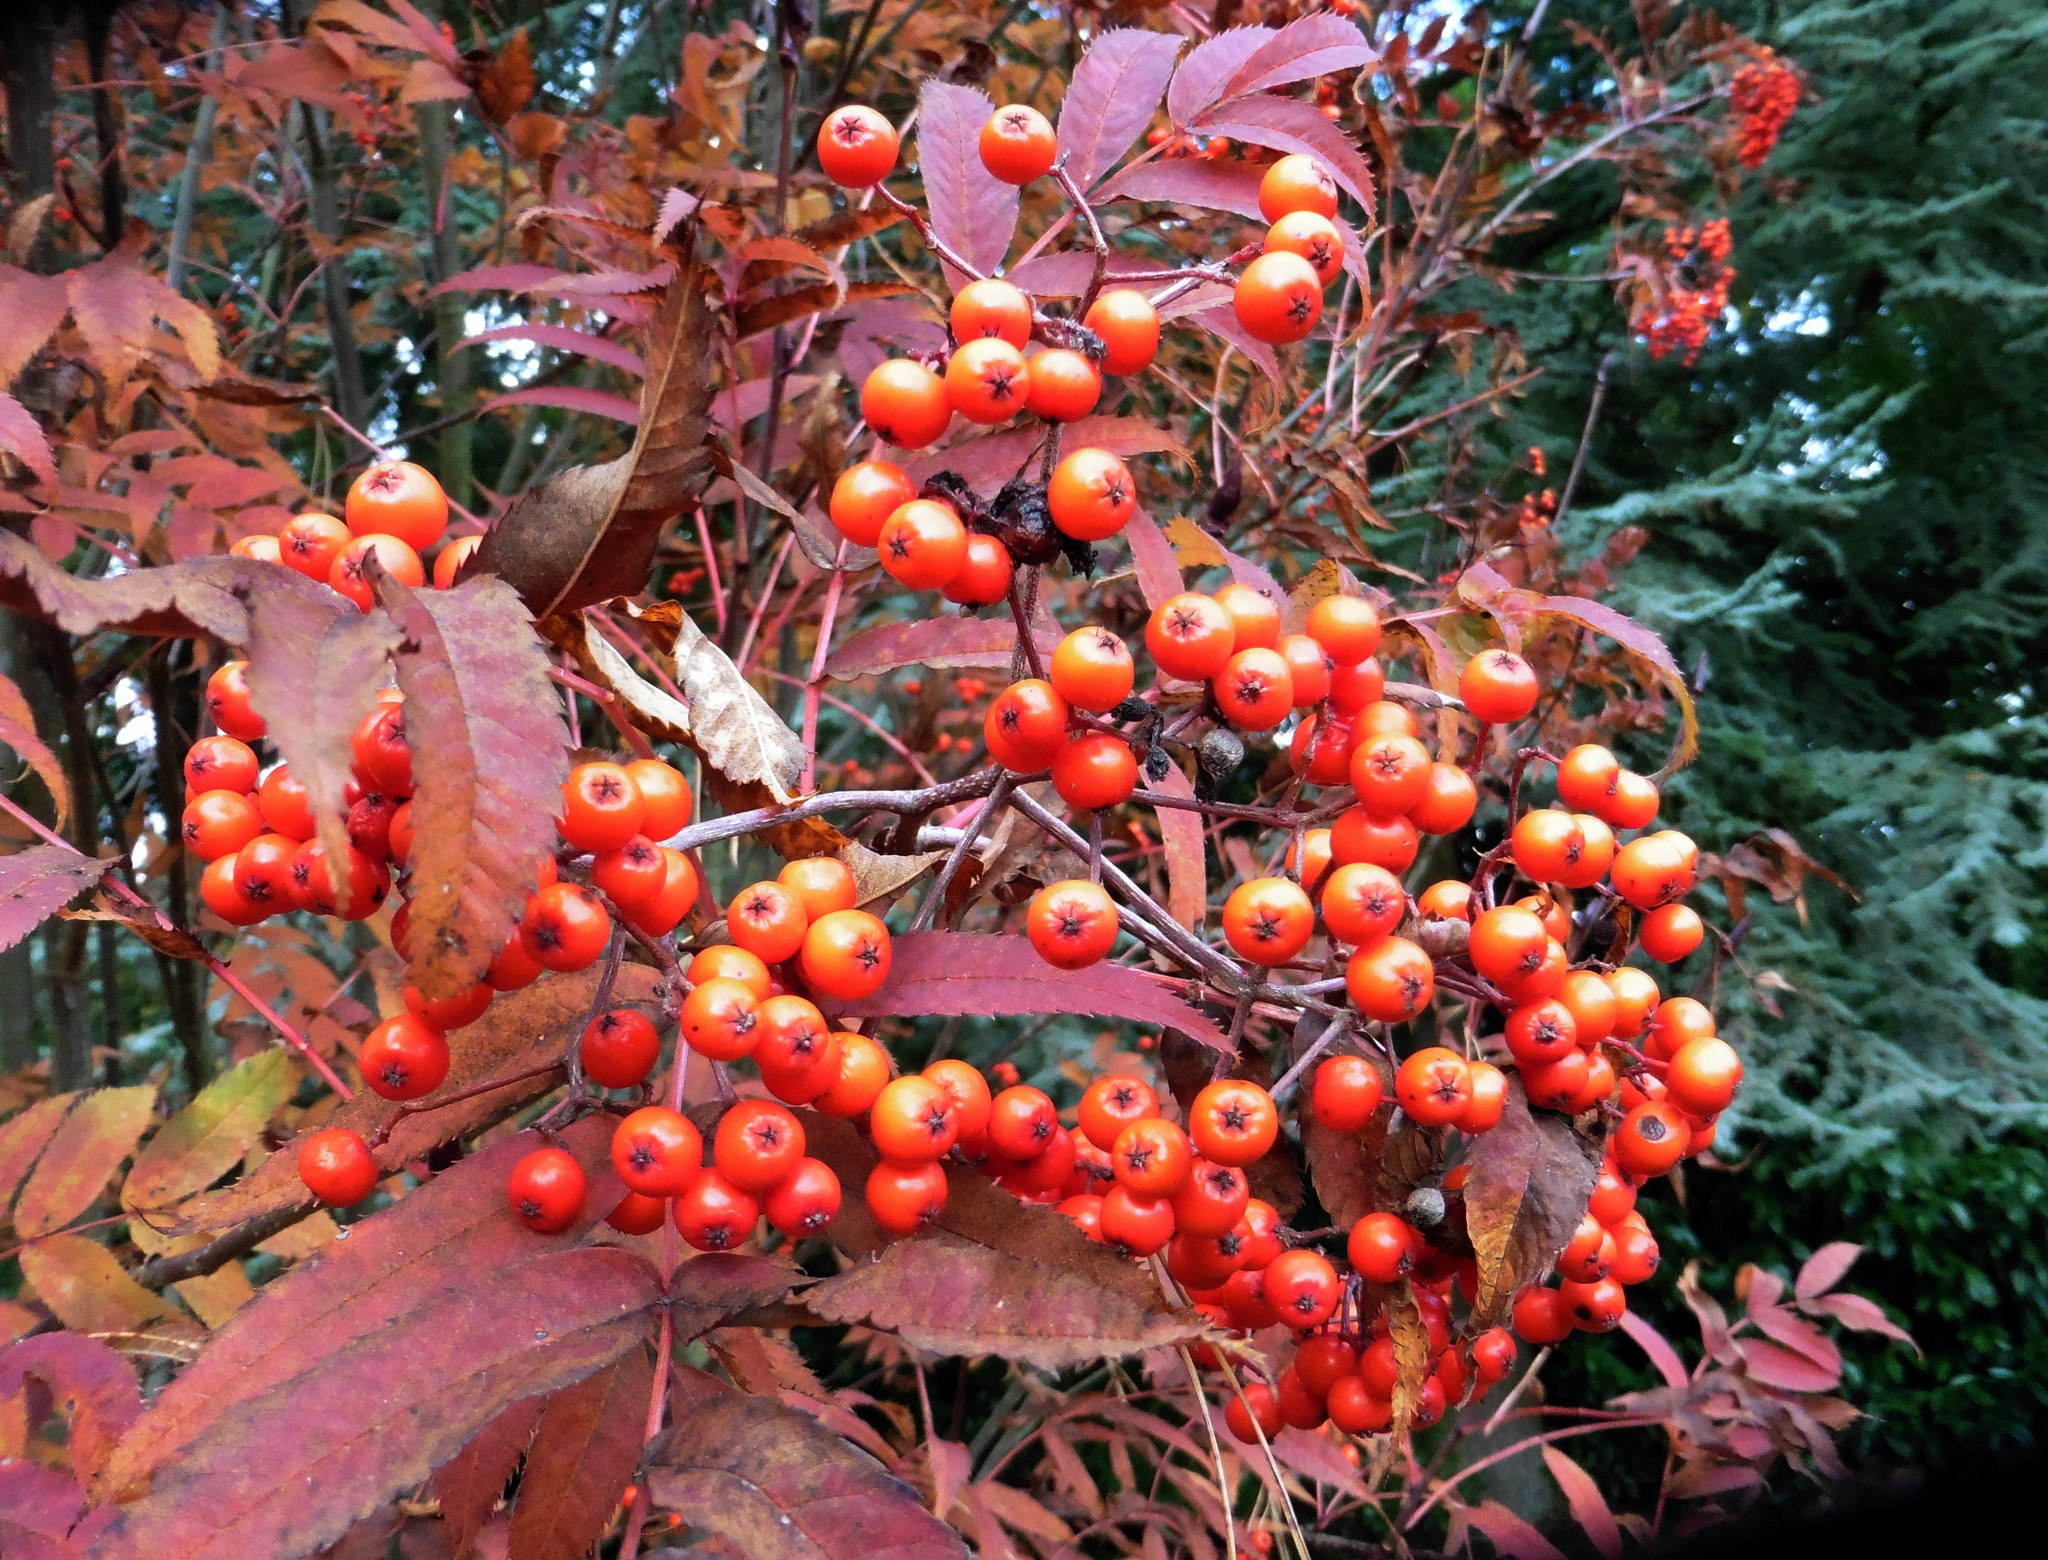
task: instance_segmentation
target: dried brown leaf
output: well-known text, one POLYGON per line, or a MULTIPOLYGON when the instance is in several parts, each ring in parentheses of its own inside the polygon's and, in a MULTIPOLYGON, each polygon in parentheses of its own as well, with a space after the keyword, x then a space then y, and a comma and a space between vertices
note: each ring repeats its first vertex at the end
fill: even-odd
MULTIPOLYGON (((635 595, 645 587, 662 526, 701 493, 711 476, 707 441, 717 345, 708 274, 688 266, 667 285, 650 332, 639 422, 633 448, 618 459, 600 466, 572 468, 520 499, 489 533, 464 570, 464 578, 495 573, 512 585, 537 618, 569 613, 612 596, 635 595)), ((695 245, 693 228, 677 240, 686 251, 695 245)))
POLYGON ((1466 1226, 1476 1252, 1479 1288, 1469 1326, 1476 1331, 1498 1324, 1516 1292, 1548 1271, 1581 1219, 1598 1176, 1604 1138, 1581 1130, 1569 1117, 1529 1110, 1519 1078, 1510 1074, 1506 1105, 1497 1127, 1467 1144, 1466 1159, 1470 1171, 1464 1193, 1466 1226))

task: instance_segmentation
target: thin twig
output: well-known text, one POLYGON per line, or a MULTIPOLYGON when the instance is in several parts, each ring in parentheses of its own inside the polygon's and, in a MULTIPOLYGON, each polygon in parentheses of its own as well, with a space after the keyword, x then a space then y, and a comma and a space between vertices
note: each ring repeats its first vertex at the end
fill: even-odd
POLYGON ((998 780, 985 803, 974 815, 956 843, 911 923, 911 929, 916 930, 931 925, 955 876, 985 827, 1001 808, 1014 784, 1014 777, 1006 771, 998 780))
POLYGON ((1554 535, 1569 511, 1584 469, 1591 443, 1602 408, 1616 351, 1611 349, 1603 356, 1596 373, 1594 388, 1580 438, 1562 495, 1550 523, 1554 535))
POLYGON ((611 723, 640 759, 654 759, 658 756, 645 735, 624 716, 624 702, 609 690, 563 668, 549 667, 549 678, 558 685, 589 697, 603 709, 611 723))

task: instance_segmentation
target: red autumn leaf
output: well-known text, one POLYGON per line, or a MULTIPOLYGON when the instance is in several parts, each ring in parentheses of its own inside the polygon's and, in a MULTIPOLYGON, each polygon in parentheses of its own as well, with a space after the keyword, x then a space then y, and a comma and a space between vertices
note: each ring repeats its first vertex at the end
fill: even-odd
POLYGON ((1821 1246, 1804 1264, 1795 1280, 1794 1291, 1796 1298, 1803 1302, 1815 1299, 1832 1289, 1845 1277, 1863 1249, 1860 1244, 1849 1242, 1834 1242, 1821 1246))
POLYGON ((466 338, 460 345, 465 348, 506 340, 524 341, 555 350, 566 352, 616 367, 637 378, 644 374, 645 362, 637 352, 609 338, 566 326, 534 321, 490 329, 466 338))
POLYGON ((108 863, 84 856, 70 847, 37 845, 0 859, 0 950, 12 947, 106 872, 108 863))
POLYGON ((58 480, 55 457, 48 440, 35 416, 10 394, 0 391, 0 451, 17 457, 45 486, 55 486, 58 480))
POLYGON ((565 274, 558 268, 546 265, 513 263, 481 266, 462 272, 435 286, 427 296, 432 297, 451 292, 471 292, 493 290, 527 292, 559 280, 565 274))
POLYGON ((84 1506, 84 1490, 63 1473, 22 1457, 0 1461, 0 1553, 12 1560, 76 1560, 78 1552, 68 1540, 84 1506))
MULTIPOLYGON (((1168 876, 1168 910, 1179 923, 1193 931, 1200 926, 1207 905, 1206 842, 1202 813, 1188 809, 1159 807, 1155 810, 1168 876)), ((1166 794, 1193 799, 1193 787, 1179 766, 1171 763, 1156 788, 1166 794)))
POLYGON ((1155 522, 1141 511, 1135 511, 1126 526, 1125 535, 1131 549, 1134 569, 1147 609, 1156 610, 1164 601, 1182 592, 1184 583, 1173 549, 1155 522))
POLYGON ((952 1531, 927 1511, 914 1490, 885 1471, 880 1464, 807 1416, 764 1397, 743 1394, 698 1371, 682 1368, 670 1390, 676 1423, 653 1447, 648 1489, 656 1506, 677 1512, 751 1560, 965 1560, 967 1551, 952 1531))
POLYGON ((1101 199, 1127 199, 1184 204, 1225 211, 1256 221, 1263 220, 1257 196, 1264 168, 1239 162, 1218 163, 1196 158, 1178 158, 1130 166, 1106 183, 1101 199))
POLYGON ((1246 59, 1223 88, 1222 96, 1229 98, 1270 91, 1293 82, 1355 70, 1379 58, 1355 22, 1328 11, 1312 12, 1289 23, 1246 59))
POLYGON ((1594 1546, 1608 1560, 1618 1560, 1623 1548, 1621 1531, 1605 1498, 1595 1481, 1580 1465, 1552 1444, 1542 1448, 1544 1461, 1564 1493, 1573 1516, 1594 1546))
MULTIPOLYGON (((575 974, 545 977, 522 990, 498 996, 481 1019, 448 1035, 452 1062, 441 1092, 453 1095, 499 1079, 518 1080, 438 1109, 401 1114, 401 1106, 365 1090, 324 1119, 323 1125, 350 1128, 371 1141, 388 1126, 389 1138, 372 1153, 388 1173, 525 1105, 558 1085, 559 1074, 520 1077, 560 1057, 585 1024, 600 972, 595 968, 575 974)), ((308 1194, 298 1176, 294 1147, 288 1143, 253 1172, 186 1207, 168 1225, 179 1233, 213 1230, 306 1203, 308 1194)), ((659 974, 645 965, 623 965, 612 995, 615 1006, 652 1004, 659 974)))
POLYGON ((1346 135, 1312 103, 1294 99, 1257 94, 1224 102, 1200 115, 1193 128, 1205 136, 1224 136, 1290 153, 1303 153, 1321 161, 1338 185, 1362 205, 1369 217, 1377 207, 1371 170, 1346 135))
MULTIPOLYGON (((1120 1259, 1087 1238, 1055 1209, 1024 1203, 965 1166, 950 1165, 948 1200, 935 1229, 917 1238, 888 1242, 857 1197, 849 1196, 831 1230, 834 1241, 863 1260, 801 1293, 800 1304, 820 1317, 893 1331, 919 1349, 956 1356, 992 1354, 1049 1369, 1186 1341, 1204 1330, 1200 1317, 1169 1310, 1148 1270, 1120 1259)), ((863 1185, 878 1158, 849 1124, 805 1114, 807 1150, 830 1165, 849 1192, 863 1185)))
POLYGON ((844 681, 915 664, 941 668, 1008 668, 1016 645, 1016 628, 1011 619, 952 617, 888 624, 858 634, 836 649, 826 667, 827 676, 844 681))
POLYGON ((1224 97, 1227 83, 1277 32, 1266 26, 1245 26, 1224 31, 1197 45, 1181 61, 1173 77, 1166 100, 1171 121, 1177 129, 1187 130, 1198 115, 1224 97))
POLYGON ((626 397, 594 389, 563 385, 552 385, 514 391, 494 397, 483 410, 489 411, 512 406, 537 406, 559 408, 587 415, 607 418, 630 426, 637 425, 641 410, 638 402, 626 397))
POLYGON ((618 1507, 620 1492, 636 1471, 641 1452, 653 1370, 646 1350, 633 1346, 606 1369, 547 1398, 532 1445, 528 1451, 511 1524, 510 1553, 512 1560, 574 1560, 593 1545, 618 1507))
POLYGON ((450 996, 476 983, 509 936, 537 880, 537 858, 553 848, 561 785, 567 774, 568 729, 528 612, 508 584, 487 578, 472 579, 448 591, 412 591, 387 576, 378 580, 379 597, 405 637, 396 657, 416 781, 408 973, 427 996, 450 996))
POLYGON ((434 1472, 432 1485, 448 1535, 450 1551, 458 1557, 467 1554, 479 1530, 495 1509, 533 1436, 545 1400, 537 1396, 515 1401, 489 1422, 456 1457, 434 1472))
MULTIPOLYGON (((263 591, 250 601, 249 680, 252 706, 267 720, 270 738, 305 792, 319 838, 331 861, 347 860, 348 841, 344 793, 353 776, 352 735, 375 708, 389 658, 402 638, 397 624, 382 610, 364 614, 345 601, 310 599, 302 595, 263 591)), ((337 902, 345 899, 346 881, 337 884, 337 902)))
POLYGON ((154 1084, 92 1092, 66 1117, 44 1149, 14 1208, 13 1221, 17 1234, 25 1238, 42 1235, 70 1224, 98 1199, 119 1164, 131 1155, 153 1118, 156 1090, 154 1084))
POLYGON ((1020 202, 1019 188, 994 178, 979 156, 979 135, 995 109, 989 98, 976 88, 927 79, 920 90, 917 132, 917 158, 934 235, 986 275, 1001 266, 1015 230, 1020 202))
POLYGON ((1606 604, 1577 596, 1544 595, 1514 586, 1482 560, 1469 567, 1457 580, 1457 600, 1493 615, 1508 630, 1526 626, 1545 615, 1561 617, 1613 640, 1650 667, 1657 681, 1679 703, 1682 731, 1658 776, 1667 775, 1690 762, 1698 747, 1698 718, 1689 684, 1660 636, 1606 604))
POLYGON ((1750 1376, 1766 1385, 1797 1393, 1822 1393, 1832 1391, 1840 1382, 1840 1369, 1829 1369, 1817 1364, 1803 1353, 1768 1340, 1751 1338, 1738 1341, 1737 1346, 1750 1376))
POLYGON ((61 763, 37 733, 33 712, 17 686, 4 675, 0 675, 0 744, 11 748, 43 781, 55 804, 55 826, 60 832, 68 821, 70 803, 69 790, 61 763))
POLYGON ((1222 1049, 1226 1038, 1212 1019, 1171 993, 1171 989, 1123 966, 1106 963, 1068 972, 1046 963, 1023 936, 922 931, 895 938, 889 981, 874 995, 838 1004, 841 1012, 858 1016, 1007 1015, 1034 1013, 1083 1013, 1179 1029, 1208 1044, 1222 1049))
POLYGON ((1803 1356, 1823 1371, 1831 1371, 1839 1378, 1842 1367, 1841 1355, 1835 1344, 1812 1323, 1787 1308, 1772 1306, 1750 1311, 1750 1317, 1755 1326, 1769 1338, 1803 1356))
POLYGON ((1091 189, 1140 138, 1166 92, 1182 42, 1181 38, 1134 27, 1099 32, 1075 68, 1058 119, 1058 149, 1074 182, 1084 191, 1091 189))
MULTIPOLYGON (((1273 347, 1250 336, 1238 321, 1230 302, 1222 301, 1185 309, 1184 315, 1176 315, 1177 305, 1162 313, 1162 319, 1185 317, 1217 337, 1230 343, 1276 385, 1282 383, 1282 369, 1273 347)), ((1186 302, 1200 301, 1192 295, 1186 302)))
POLYGON ((1581 1132, 1571 1119, 1548 1111, 1530 1111, 1518 1076, 1510 1074, 1506 1105, 1498 1126, 1468 1143, 1465 1162, 1471 1167, 1465 1189, 1466 1225, 1477 1256, 1479 1290, 1473 1307, 1473 1329, 1496 1325, 1515 1292, 1546 1273, 1582 1218, 1598 1176, 1602 1153, 1602 1138, 1581 1132))
POLYGON ((1921 1351, 1909 1332, 1890 1320, 1881 1307, 1864 1296, 1849 1294, 1833 1294, 1820 1297, 1811 1303, 1809 1308, 1821 1311, 1853 1330, 1879 1333, 1910 1345, 1918 1355, 1921 1351))
MULTIPOLYGON (((525 1257, 484 1275, 472 1269, 452 1286, 424 1286, 412 1292, 413 1305, 370 1331, 331 1328, 315 1342, 299 1338, 295 1373, 262 1388, 239 1378, 223 1393, 222 1410, 206 1428, 161 1448, 166 1455, 143 1468, 152 1476, 148 1494, 124 1507, 89 1553, 160 1560, 223 1560, 248 1554, 301 1555, 332 1541, 393 1493, 421 1480, 511 1402, 537 1393, 563 1390, 641 1345, 660 1286, 654 1268, 633 1254, 608 1248, 556 1251, 530 1244, 525 1257)), ((502 1168, 495 1186, 503 1225, 524 1236, 502 1204, 502 1168)), ((215 1350, 236 1328, 233 1322, 216 1337, 215 1350)))
POLYGON ((1460 1513, 1468 1523, 1486 1535, 1500 1555, 1508 1560, 1567 1560, 1562 1552, 1541 1535, 1535 1528, 1497 1501, 1487 1500, 1477 1507, 1460 1508, 1460 1513))
POLYGON ((23 369, 32 361, 61 325, 70 307, 66 280, 62 275, 45 276, 13 266, 0 265, 0 307, 9 328, 0 335, 0 393, 11 389, 23 369))
POLYGON ((1675 1390, 1684 1390, 1690 1382, 1690 1375, 1674 1348, 1655 1327, 1635 1311, 1625 1311, 1622 1318, 1621 1329, 1642 1348, 1665 1382, 1675 1390))
MULTIPOLYGON (((966 480, 976 491, 989 496, 1021 471, 1042 449, 1043 435, 1029 428, 979 436, 965 446, 929 453, 904 464, 912 480, 921 483, 938 471, 948 471, 966 480)), ((1064 449, 1097 448, 1122 458, 1161 452, 1184 458, 1185 450, 1174 436, 1152 419, 1095 414, 1067 426, 1062 437, 1064 449)))
POLYGON ((66 1447, 74 1472, 81 1482, 89 1480, 110 1454, 115 1443, 141 1413, 142 1403, 135 1372, 126 1359, 99 1340, 68 1331, 25 1338, 0 1353, 0 1405, 25 1394, 29 1377, 42 1382, 67 1416, 66 1447))
POLYGON ((76 1093, 66 1093, 42 1099, 0 1125, 0 1222, 4 1222, 16 1191, 27 1176, 37 1157, 58 1128, 68 1111, 80 1096, 76 1093))

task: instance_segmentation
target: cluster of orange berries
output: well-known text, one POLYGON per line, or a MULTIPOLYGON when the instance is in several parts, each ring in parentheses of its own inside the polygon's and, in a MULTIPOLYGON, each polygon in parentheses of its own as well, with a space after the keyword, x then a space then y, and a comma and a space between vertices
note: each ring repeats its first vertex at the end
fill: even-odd
MULTIPOLYGON (((232 555, 281 564, 329 586, 367 612, 375 599, 365 560, 374 554, 379 568, 404 585, 422 587, 427 577, 422 555, 440 541, 448 526, 449 504, 437 480, 426 469, 407 461, 390 461, 370 466, 352 485, 345 501, 343 521, 315 511, 292 519, 279 534, 244 537, 229 549, 232 555)), ((435 589, 449 589, 461 565, 480 544, 481 537, 467 535, 448 543, 434 558, 432 576, 435 589)))
POLYGON ((1736 272, 1725 263, 1733 245, 1727 220, 1718 218, 1696 230, 1688 226, 1667 230, 1665 244, 1673 275, 1667 306, 1660 314, 1639 316, 1634 327, 1645 335, 1653 359, 1679 353, 1687 367, 1695 362, 1714 324, 1725 311, 1736 272), (1689 285, 1676 277, 1681 266, 1694 278, 1689 285))
MULTIPOLYGON (((1150 301, 1131 289, 1112 290, 1093 301, 1074 334, 1070 322, 1045 320, 1014 284, 990 278, 969 283, 955 298, 949 317, 954 346, 941 371, 910 357, 878 364, 863 384, 860 406, 867 425, 889 444, 920 450, 942 436, 955 413, 981 425, 997 425, 1025 412, 1056 422, 1074 421, 1094 411, 1105 374, 1130 375, 1148 366, 1158 350, 1160 322, 1150 301), (1055 333, 1086 343, 1086 351, 1056 343, 1027 361, 1023 350, 1033 336, 1055 333)), ((1260 207, 1270 227, 1260 255, 1242 273, 1232 298, 1237 319, 1254 338, 1274 345, 1298 341, 1321 319, 1323 291, 1342 270, 1344 255, 1336 185, 1315 158, 1293 153, 1272 164, 1261 181, 1260 207)), ((817 147, 823 171, 842 187, 866 189, 894 171, 900 144, 894 126, 872 108, 856 105, 837 110, 821 127, 817 147)), ((1053 170, 1058 151, 1055 131, 1042 114, 1024 104, 997 109, 983 127, 978 144, 982 163, 995 178, 1021 187, 1053 170)))
POLYGON ((1745 65, 1737 71, 1731 84, 1731 106, 1740 117, 1738 155, 1742 167, 1756 169, 1767 159, 1797 104, 1800 91, 1797 74, 1775 58, 1745 65))
POLYGON ((849 466, 836 481, 827 510, 835 527, 848 541, 877 549, 883 570, 909 589, 937 589, 958 605, 987 605, 1007 598, 1017 562, 1046 562, 1067 543, 1084 545, 1116 535, 1137 511, 1135 481, 1121 459, 1099 448, 1081 448, 1061 459, 1045 492, 1043 515, 1008 514, 1002 521, 986 517, 968 491, 953 485, 929 484, 922 492, 901 467, 876 458, 849 466), (963 506, 997 533, 970 529, 961 512, 963 506))
MULTIPOLYGON (((447 1035, 482 1018, 497 994, 526 987, 545 970, 572 972, 587 968, 604 953, 614 930, 606 898, 632 926, 651 938, 672 933, 699 895, 698 876, 686 854, 655 842, 673 837, 689 820, 694 800, 683 774, 658 759, 620 765, 601 762, 578 766, 564 784, 560 834, 573 855, 588 858, 592 888, 560 878, 556 856, 544 854, 536 864, 536 883, 513 934, 495 955, 482 981, 451 997, 429 998, 411 985, 404 990, 405 1011, 378 1022, 364 1039, 357 1060, 366 1088, 393 1102, 420 1099, 441 1086, 450 1068, 447 1035)), ((350 919, 367 916, 388 893, 391 865, 404 866, 412 847, 413 754, 405 736, 402 694, 389 689, 352 737, 354 789, 349 818, 350 919)), ((378 1174, 366 1143, 351 1130, 331 1129, 311 1136, 301 1149, 300 1176, 318 1199, 333 1206, 350 1206, 373 1190, 378 1174)), ((296 887, 302 907, 333 914, 333 896, 316 888, 328 878, 307 811, 308 843, 299 846, 293 869, 305 863, 311 888, 296 887)), ((403 952, 411 907, 407 901, 391 919, 391 943, 403 952)), ((239 865, 226 881, 229 893, 246 893, 249 881, 239 865)))

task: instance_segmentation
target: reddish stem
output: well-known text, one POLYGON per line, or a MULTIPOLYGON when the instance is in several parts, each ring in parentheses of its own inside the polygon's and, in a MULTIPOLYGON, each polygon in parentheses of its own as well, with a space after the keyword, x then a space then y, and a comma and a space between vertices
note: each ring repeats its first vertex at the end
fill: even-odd
POLYGON ((623 714, 623 702, 609 690, 565 669, 550 667, 550 679, 561 686, 583 694, 598 703, 616 729, 640 759, 653 759, 657 756, 647 738, 623 714))
POLYGON ((839 544, 821 615, 812 664, 804 690, 803 739, 805 758, 799 789, 806 794, 814 788, 818 720, 824 670, 828 657, 834 624, 843 590, 846 543, 842 540, 839 544))

